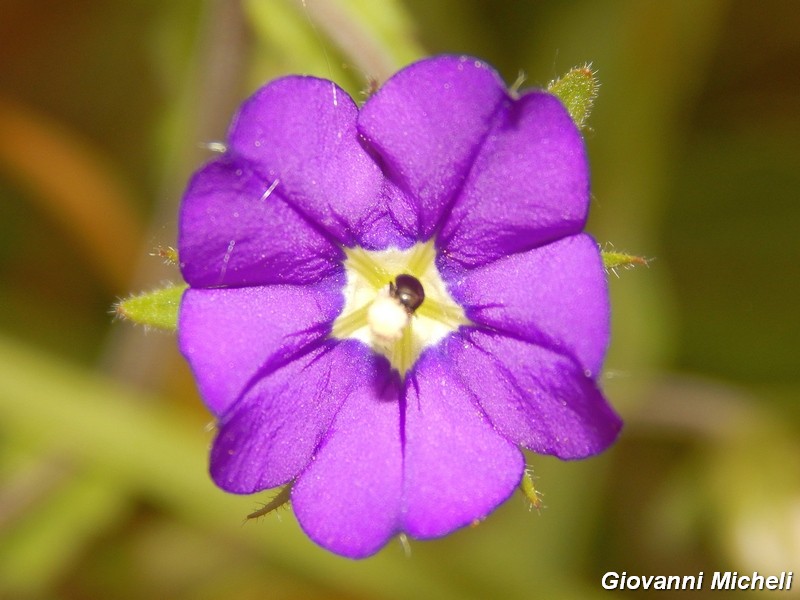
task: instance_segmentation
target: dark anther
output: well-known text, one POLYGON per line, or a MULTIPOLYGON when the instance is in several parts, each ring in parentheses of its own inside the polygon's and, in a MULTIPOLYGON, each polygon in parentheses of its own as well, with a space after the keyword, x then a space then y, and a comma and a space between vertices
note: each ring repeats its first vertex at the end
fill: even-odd
POLYGON ((419 280, 412 276, 407 274, 402 274, 397 276, 395 282, 390 283, 390 295, 397 300, 405 308, 409 315, 413 314, 416 309, 423 303, 425 296, 423 287, 419 280))

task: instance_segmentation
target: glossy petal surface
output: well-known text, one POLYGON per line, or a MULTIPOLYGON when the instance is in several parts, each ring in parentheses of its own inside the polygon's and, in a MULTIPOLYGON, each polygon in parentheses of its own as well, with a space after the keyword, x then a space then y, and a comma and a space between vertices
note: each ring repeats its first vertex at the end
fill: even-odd
POLYGON ((468 318, 474 322, 575 357, 585 371, 593 375, 599 373, 609 340, 610 329, 607 281, 598 247, 588 235, 580 234, 531 250, 509 256, 468 272, 452 289, 453 296, 465 309, 468 318))
POLYGON ((535 452, 554 455, 563 459, 583 458, 601 452, 615 440, 622 423, 606 402, 593 379, 587 377, 574 359, 534 344, 493 333, 465 329, 446 341, 442 350, 464 384, 473 394, 498 431, 512 440, 535 452))
POLYGON ((229 132, 230 151, 255 163, 264 181, 277 182, 276 191, 335 241, 347 246, 366 245, 364 238, 368 234, 372 244, 390 245, 407 243, 381 198, 384 178, 379 167, 363 148, 356 129, 357 107, 349 96, 332 82, 314 78, 291 76, 275 81, 259 90, 243 104, 229 132))
POLYGON ((189 362, 206 405, 217 416, 223 415, 238 398, 252 380, 290 359, 308 345, 318 341, 329 333, 331 322, 342 306, 341 288, 344 277, 333 277, 314 286, 273 286, 234 288, 189 289, 183 295, 179 320, 179 347, 189 362))
POLYGON ((257 380, 245 391, 242 397, 220 418, 217 435, 211 453, 211 475, 221 488, 236 493, 252 493, 286 483, 306 467, 329 428, 337 411, 344 401, 363 387, 363 349, 354 344, 328 341, 257 380))
POLYGON ((529 92, 511 105, 494 124, 473 164, 467 180, 442 229, 436 245, 442 251, 442 270, 462 269, 480 266, 507 255, 527 250, 582 230, 587 216, 589 200, 589 171, 582 138, 566 110, 557 98, 545 92, 529 92))
POLYGON ((402 491, 402 457, 400 419, 399 385, 397 374, 390 374, 387 361, 369 355, 367 348, 363 348, 359 358, 365 370, 359 385, 346 400, 329 430, 325 441, 314 460, 299 478, 292 491, 292 504, 301 526, 311 538, 324 547, 348 557, 359 558, 375 553, 400 529, 400 507, 402 491))
POLYGON ((498 110, 510 101, 503 83, 494 70, 484 63, 471 57, 443 56, 413 64, 390 78, 362 109, 358 123, 359 130, 382 159, 387 175, 410 195, 415 204, 417 222, 416 238, 424 240, 430 237, 447 207, 452 203, 459 191, 498 110))
POLYGON ((207 165, 195 174, 183 198, 180 215, 179 255, 185 280, 194 287, 249 286, 277 283, 305 284, 312 283, 341 270, 342 251, 285 202, 277 188, 271 189, 272 183, 257 172, 249 161, 224 157, 207 165))
POLYGON ((521 479, 524 467, 523 455, 515 445, 495 430, 476 402, 471 391, 459 381, 449 357, 435 348, 421 357, 407 379, 405 415, 404 512, 404 530, 415 537, 425 538, 440 536, 484 517, 509 496, 521 479))

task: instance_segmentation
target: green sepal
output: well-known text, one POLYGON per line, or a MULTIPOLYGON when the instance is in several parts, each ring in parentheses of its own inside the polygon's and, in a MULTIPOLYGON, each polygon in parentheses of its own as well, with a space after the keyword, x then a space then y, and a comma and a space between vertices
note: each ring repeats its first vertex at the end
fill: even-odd
POLYGON ((178 253, 177 249, 171 246, 157 246, 151 254, 151 256, 156 256, 162 259, 165 264, 174 265, 178 265, 178 253))
POLYGON ((175 331, 177 327, 179 305, 183 292, 188 288, 186 284, 173 285, 157 290, 136 295, 121 301, 115 307, 115 312, 117 316, 141 325, 148 326, 170 331, 175 331))
POLYGON ((648 259, 638 256, 626 254, 621 252, 601 250, 601 254, 604 267, 608 271, 614 271, 619 268, 632 268, 636 266, 648 266, 648 259))
POLYGON ((259 509, 245 516, 247 520, 258 518, 266 515, 279 509, 289 504, 291 500, 291 490, 295 482, 291 482, 278 491, 278 492, 273 498, 259 509))
POLYGON ((593 104, 598 92, 599 82, 593 69, 588 64, 581 67, 576 67, 561 77, 549 83, 547 88, 549 92, 557 96, 565 106, 573 120, 579 128, 584 128, 590 114, 593 104))
POLYGON ((542 508, 541 494, 535 487, 532 473, 529 469, 525 469, 520 485, 521 490, 530 503, 530 506, 538 511, 542 508))

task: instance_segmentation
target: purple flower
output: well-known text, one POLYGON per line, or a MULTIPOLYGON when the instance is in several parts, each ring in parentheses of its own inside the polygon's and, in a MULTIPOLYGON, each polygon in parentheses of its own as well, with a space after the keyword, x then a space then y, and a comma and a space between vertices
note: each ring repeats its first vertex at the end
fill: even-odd
POLYGON ((219 420, 209 468, 217 486, 242 495, 292 482, 291 502, 302 528, 318 544, 348 557, 370 556, 400 531, 419 539, 441 536, 486 516, 513 492, 525 470, 521 447, 566 459, 586 458, 608 447, 622 425, 598 389, 597 380, 609 338, 609 309, 605 274, 596 243, 583 232, 589 204, 589 173, 582 137, 557 98, 535 89, 513 98, 492 68, 471 57, 439 56, 413 64, 393 76, 361 109, 334 82, 308 77, 284 77, 263 87, 244 103, 230 128, 226 152, 196 172, 182 201, 179 244, 182 272, 190 287, 182 298, 178 341, 194 372, 205 403, 219 420))

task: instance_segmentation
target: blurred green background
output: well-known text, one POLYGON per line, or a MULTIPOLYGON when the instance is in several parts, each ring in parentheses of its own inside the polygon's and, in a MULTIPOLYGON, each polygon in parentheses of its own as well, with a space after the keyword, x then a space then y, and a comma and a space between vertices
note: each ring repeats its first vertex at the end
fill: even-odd
MULTIPOLYGON (((308 0, 306 11, 297 0, 0 1, 0 598, 423 599, 648 597, 647 592, 604 592, 599 581, 605 571, 687 575, 722 570, 773 573, 800 568, 800 267, 800 34, 797 2, 669 1, 308 0), (524 70, 528 85, 541 86, 576 65, 592 62, 603 85, 586 136, 592 164, 594 201, 589 229, 601 243, 652 258, 651 266, 611 275, 614 333, 603 385, 627 423, 619 443, 602 456, 575 464, 529 455, 545 507, 539 515, 515 496, 483 523, 442 540, 412 543, 409 557, 396 540, 373 559, 355 563, 326 553, 302 536, 289 510, 243 525, 243 517, 270 496, 234 497, 217 490, 206 474, 209 420, 171 335, 114 321, 110 308, 121 296, 180 280, 177 271, 150 255, 156 246, 174 244, 177 204, 188 175, 210 155, 202 144, 221 139, 239 101, 267 79, 296 71, 333 78, 359 99, 369 76, 379 80, 415 58, 440 51, 473 53, 495 65, 510 84, 524 70)), ((800 579, 792 591, 780 597, 800 597, 800 579)), ((695 593, 722 599, 727 592, 695 593)))

